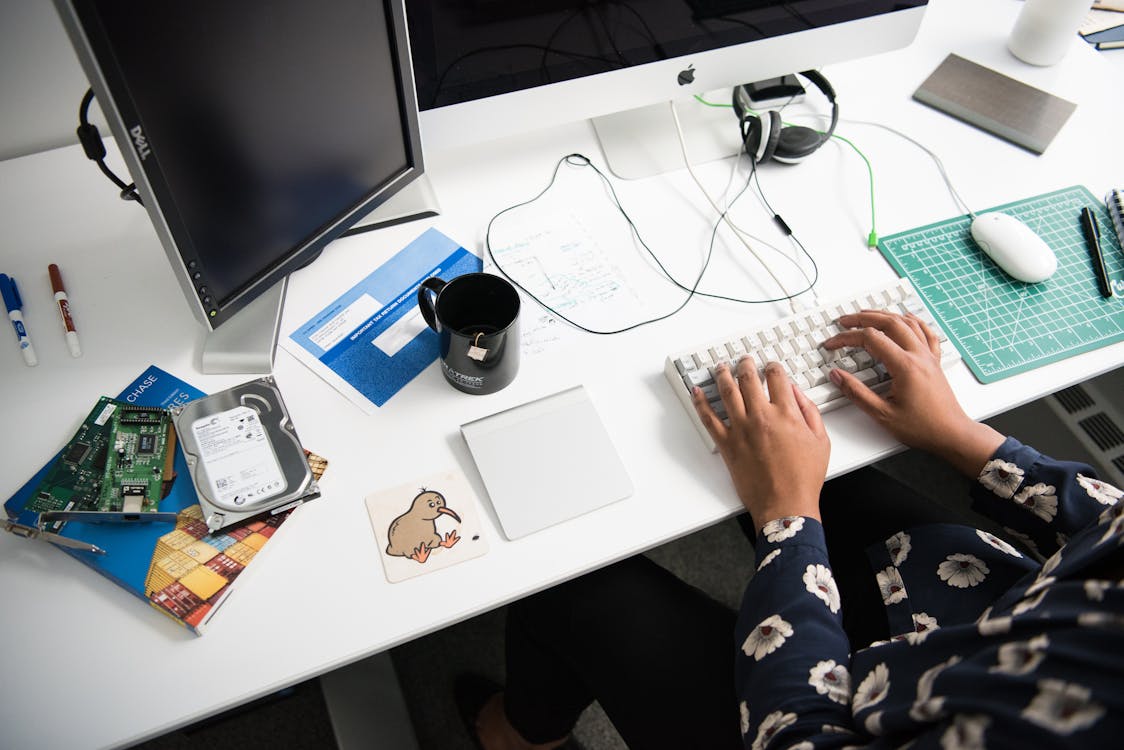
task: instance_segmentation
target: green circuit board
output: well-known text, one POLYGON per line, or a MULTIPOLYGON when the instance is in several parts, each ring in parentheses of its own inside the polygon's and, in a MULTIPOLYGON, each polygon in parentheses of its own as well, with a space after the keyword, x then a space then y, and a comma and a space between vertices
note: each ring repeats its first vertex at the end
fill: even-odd
POLYGON ((164 493, 165 482, 171 482, 175 435, 169 413, 161 408, 137 406, 102 396, 33 493, 25 508, 37 512, 55 511, 141 513, 155 511, 164 493))

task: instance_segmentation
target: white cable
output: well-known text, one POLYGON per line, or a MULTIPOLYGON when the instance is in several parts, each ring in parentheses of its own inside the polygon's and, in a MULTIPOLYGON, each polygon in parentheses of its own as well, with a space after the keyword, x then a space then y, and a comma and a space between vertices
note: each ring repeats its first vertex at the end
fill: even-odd
POLYGON ((976 215, 959 194, 952 182, 940 157, 922 143, 909 135, 891 126, 879 122, 847 119, 841 119, 840 123, 856 124, 879 128, 887 131, 907 141, 923 151, 933 160, 954 202, 959 209, 963 209, 968 216, 974 219, 976 215))
MULTIPOLYGON (((793 251, 793 257, 788 256, 781 249, 770 243, 755 237, 747 232, 730 218, 729 224, 736 232, 740 232, 760 242, 776 252, 795 266, 804 278, 808 285, 808 290, 818 302, 818 294, 814 287, 812 278, 804 267, 800 264, 799 259, 804 250, 797 245, 791 234, 787 236, 793 251)), ((730 176, 723 197, 727 199, 741 162, 741 153, 734 158, 730 176)), ((772 211, 758 192, 754 191, 755 196, 761 204, 763 209, 772 214, 772 211)), ((730 200, 724 200, 724 206, 728 212, 731 205, 730 200)))
POLYGON ((904 139, 919 148, 931 157, 938 169, 953 199, 970 217, 975 218, 975 215, 956 190, 939 156, 920 142, 905 133, 885 124, 871 121, 851 120, 844 120, 844 122, 880 128, 892 133, 904 139))
MULTIPOLYGON (((734 233, 738 239, 769 275, 781 290, 793 312, 799 312, 798 305, 794 302, 794 297, 758 253, 746 240, 742 232, 733 226, 726 214, 711 197, 694 171, 686 147, 685 139, 674 101, 669 102, 682 155, 688 172, 699 189, 721 219, 734 233)), ((754 237, 757 241, 762 241, 754 237)))

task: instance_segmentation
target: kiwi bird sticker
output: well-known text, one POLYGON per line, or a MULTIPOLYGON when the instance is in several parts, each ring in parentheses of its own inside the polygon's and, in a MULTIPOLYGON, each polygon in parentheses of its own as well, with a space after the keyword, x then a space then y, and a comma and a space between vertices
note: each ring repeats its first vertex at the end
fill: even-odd
POLYGON ((423 487, 413 500, 408 511, 391 521, 387 534, 389 541, 385 553, 392 556, 408 557, 424 565, 431 551, 438 547, 451 548, 460 540, 455 529, 445 533, 443 537, 437 532, 436 521, 443 515, 451 517, 459 524, 463 521, 458 514, 447 506, 445 497, 439 491, 427 490, 423 487))
POLYGON ((384 570, 389 581, 394 583, 455 564, 485 554, 488 550, 479 519, 479 500, 464 475, 457 471, 447 471, 419 482, 379 491, 367 496, 366 503, 384 570))

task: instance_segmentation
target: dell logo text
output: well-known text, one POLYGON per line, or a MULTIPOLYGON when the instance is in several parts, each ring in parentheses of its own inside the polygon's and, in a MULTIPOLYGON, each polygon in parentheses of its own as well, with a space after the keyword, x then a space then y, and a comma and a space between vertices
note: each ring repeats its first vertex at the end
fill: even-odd
POLYGON ((147 140, 139 123, 129 131, 134 143, 137 152, 142 161, 146 159, 151 153, 147 140))

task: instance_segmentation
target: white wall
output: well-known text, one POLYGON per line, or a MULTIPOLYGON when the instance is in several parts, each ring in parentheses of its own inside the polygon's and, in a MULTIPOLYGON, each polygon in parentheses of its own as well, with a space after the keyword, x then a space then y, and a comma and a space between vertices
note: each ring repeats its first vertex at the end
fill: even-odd
MULTIPOLYGON (((0 137, 0 160, 78 142, 76 135, 78 106, 88 84, 51 0, 0 0, 0 137)), ((104 136, 109 134, 95 103, 93 116, 104 136)))

